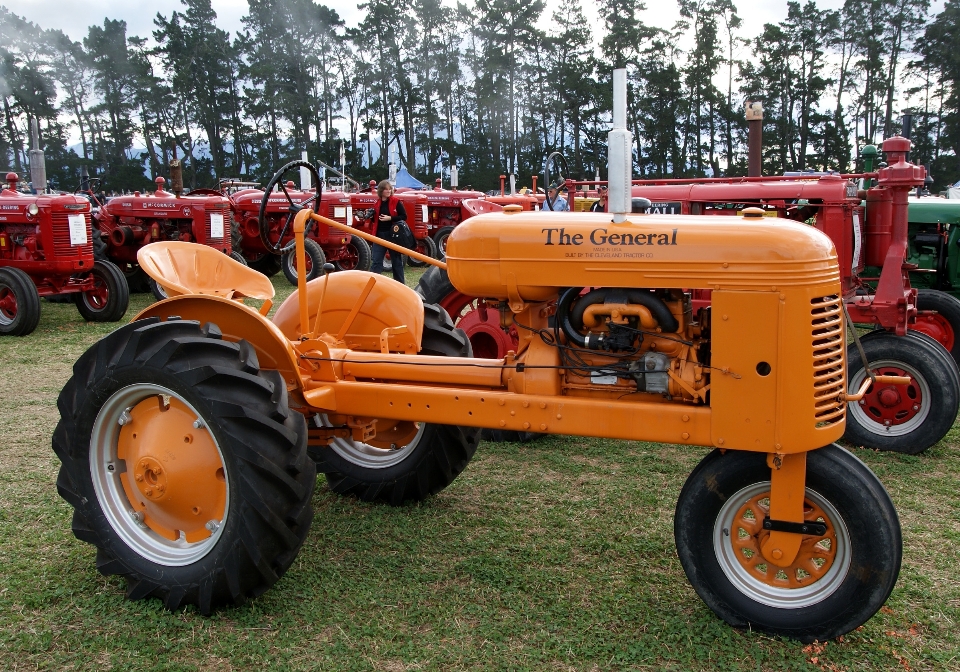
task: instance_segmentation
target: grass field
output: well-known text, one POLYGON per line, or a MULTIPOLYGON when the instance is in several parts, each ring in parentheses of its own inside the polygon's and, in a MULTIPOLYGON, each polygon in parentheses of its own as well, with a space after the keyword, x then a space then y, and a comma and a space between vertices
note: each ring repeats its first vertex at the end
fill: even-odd
MULTIPOLYGON (((674 549, 672 522, 675 500, 685 479, 706 450, 608 440, 548 438, 527 445, 483 444, 469 468, 448 489, 420 505, 394 509, 337 497, 318 484, 313 528, 297 561, 273 589, 246 606, 203 618, 192 610, 167 613, 156 600, 126 602, 123 581, 96 573, 93 549, 70 533, 71 508, 58 497, 54 483, 59 464, 49 445, 57 418, 56 399, 78 355, 117 325, 84 324, 72 305, 43 303, 40 327, 31 337, 0 340, 0 670, 389 670, 788 670, 960 670, 960 435, 956 427, 945 441, 917 457, 856 451, 883 481, 898 507, 904 534, 904 561, 897 587, 884 609, 860 629, 838 641, 809 646, 729 628, 709 611, 686 581, 674 549)), ((129 316, 148 303, 148 295, 134 295, 129 316)), ((281 276, 275 282, 283 297, 290 291, 281 276)), ((407 271, 411 285, 420 274, 407 271)))

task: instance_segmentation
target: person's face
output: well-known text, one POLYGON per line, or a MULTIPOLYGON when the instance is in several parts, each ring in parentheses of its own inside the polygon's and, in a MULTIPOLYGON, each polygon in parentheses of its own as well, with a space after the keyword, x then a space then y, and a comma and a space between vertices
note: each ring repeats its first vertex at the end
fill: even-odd
POLYGON ((383 189, 382 194, 382 198, 388 198, 393 195, 394 191, 394 189, 392 186, 388 186, 383 189))
POLYGON ((557 190, 552 188, 548 190, 548 193, 551 199, 555 199, 557 196, 557 190))
POLYGON ((606 200, 607 196, 607 190, 604 189, 599 191, 599 199, 602 200, 606 200))

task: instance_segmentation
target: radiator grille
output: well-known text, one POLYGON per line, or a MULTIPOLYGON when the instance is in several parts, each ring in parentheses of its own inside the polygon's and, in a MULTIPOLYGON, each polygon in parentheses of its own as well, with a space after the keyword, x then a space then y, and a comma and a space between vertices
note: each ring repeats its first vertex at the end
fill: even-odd
POLYGON ((75 213, 56 212, 52 213, 52 224, 54 244, 54 254, 57 259, 69 260, 84 257, 90 258, 93 254, 92 239, 90 225, 91 218, 89 213, 83 214, 87 227, 87 243, 80 245, 71 245, 68 216, 75 213))
POLYGON ((813 375, 813 386, 815 405, 815 423, 817 427, 833 425, 843 420, 845 416, 846 404, 838 399, 845 392, 844 385, 845 376, 844 339, 842 302, 839 296, 833 295, 811 299, 813 375))

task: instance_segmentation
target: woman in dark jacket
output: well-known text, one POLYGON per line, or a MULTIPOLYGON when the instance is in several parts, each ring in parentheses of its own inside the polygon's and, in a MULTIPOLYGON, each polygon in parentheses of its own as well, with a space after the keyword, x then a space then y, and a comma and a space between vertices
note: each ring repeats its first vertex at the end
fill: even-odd
MULTIPOLYGON (((407 217, 403 204, 394 194, 394 188, 388 180, 382 180, 377 186, 377 192, 379 199, 376 211, 377 229, 376 236, 390 241, 392 236, 392 226, 394 222, 405 222, 407 217)), ((371 272, 378 274, 382 273, 384 258, 388 250, 381 245, 372 244, 372 261, 371 272)), ((404 256, 391 250, 392 273, 395 280, 405 284, 403 265, 404 256)))

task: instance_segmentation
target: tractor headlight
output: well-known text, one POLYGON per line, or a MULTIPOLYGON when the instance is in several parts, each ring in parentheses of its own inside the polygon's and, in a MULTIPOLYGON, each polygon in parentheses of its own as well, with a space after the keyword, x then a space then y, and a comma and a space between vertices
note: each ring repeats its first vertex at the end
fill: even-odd
POLYGON ((32 203, 27 206, 27 213, 31 216, 36 216, 39 212, 39 208, 36 203, 32 203))

